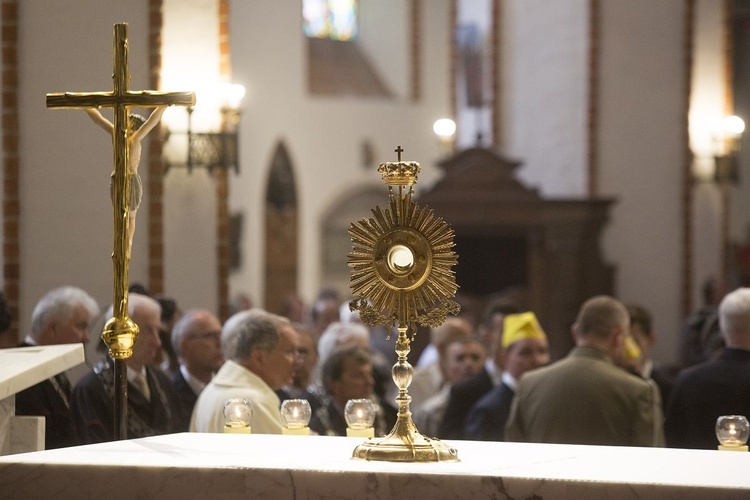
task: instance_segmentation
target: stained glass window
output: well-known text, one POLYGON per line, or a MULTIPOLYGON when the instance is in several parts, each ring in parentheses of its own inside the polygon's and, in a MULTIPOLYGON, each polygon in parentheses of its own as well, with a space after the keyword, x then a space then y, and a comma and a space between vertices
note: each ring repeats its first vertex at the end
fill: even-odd
POLYGON ((358 34, 357 19, 357 0, 303 0, 303 27, 305 35, 312 38, 325 38, 342 41, 354 40, 358 34))

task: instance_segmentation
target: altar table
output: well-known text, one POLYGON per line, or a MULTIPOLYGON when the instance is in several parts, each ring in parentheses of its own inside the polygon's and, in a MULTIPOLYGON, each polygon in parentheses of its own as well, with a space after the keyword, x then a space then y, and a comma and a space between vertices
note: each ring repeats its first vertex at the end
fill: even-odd
POLYGON ((45 437, 44 417, 15 417, 15 395, 20 392, 42 381, 80 364, 84 363, 84 349, 82 343, 75 344, 53 345, 0 349, 0 455, 40 450, 44 449, 45 437))
POLYGON ((405 463, 371 462, 350 458, 361 438, 184 433, 0 457, 0 499, 161 499, 423 499, 649 499, 718 499, 750 499, 750 453, 646 448, 453 441, 447 442, 458 449, 459 463, 405 463))

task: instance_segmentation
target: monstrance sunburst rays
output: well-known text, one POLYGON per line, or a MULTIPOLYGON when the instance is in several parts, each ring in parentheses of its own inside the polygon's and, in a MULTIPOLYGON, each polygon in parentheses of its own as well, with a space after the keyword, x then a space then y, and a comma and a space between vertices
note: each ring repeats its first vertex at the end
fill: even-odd
POLYGON ((419 206, 410 199, 411 189, 408 195, 391 193, 389 206, 386 210, 378 206, 372 210, 374 218, 365 219, 352 223, 349 233, 353 243, 353 250, 349 255, 349 265, 352 269, 350 287, 354 295, 362 298, 353 300, 353 306, 360 311, 363 321, 371 326, 383 325, 388 328, 399 325, 410 326, 415 331, 415 322, 428 326, 437 326, 443 322, 448 313, 456 312, 457 306, 451 299, 457 290, 452 268, 457 262, 457 257, 453 250, 453 232, 443 218, 435 218, 431 209, 419 206))
POLYGON ((443 323, 448 313, 458 313, 459 307, 452 299, 458 289, 452 268, 458 261, 453 249, 453 230, 440 218, 435 218, 431 209, 418 206, 411 198, 420 167, 417 162, 401 162, 401 146, 396 149, 399 161, 380 164, 378 169, 389 188, 389 204, 386 210, 377 205, 372 211, 374 217, 353 222, 349 230, 354 249, 348 254, 348 264, 351 269, 350 287, 356 298, 350 302, 350 310, 359 310, 362 321, 370 326, 383 325, 390 331, 395 326, 399 333, 395 348, 399 360, 393 367, 393 379, 400 391, 397 397, 398 416, 395 426, 388 435, 379 440, 369 440, 355 448, 353 456, 360 459, 410 462, 458 461, 457 451, 438 440, 426 437, 419 433, 411 418, 408 390, 414 370, 407 360, 411 343, 407 333, 410 327, 414 336, 417 323, 425 326, 436 327, 443 323))

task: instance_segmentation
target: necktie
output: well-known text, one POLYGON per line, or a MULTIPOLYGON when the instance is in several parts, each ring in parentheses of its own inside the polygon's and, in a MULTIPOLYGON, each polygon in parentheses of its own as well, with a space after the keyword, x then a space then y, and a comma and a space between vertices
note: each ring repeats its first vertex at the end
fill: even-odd
POLYGON ((149 387, 146 378, 145 374, 141 373, 134 379, 134 384, 147 400, 150 400, 150 396, 151 396, 149 387))
POLYGON ((67 377, 64 373, 61 373, 57 375, 56 374, 55 378, 59 384, 66 396, 66 397, 70 397, 72 390, 71 385, 67 377))
POLYGON ((64 373, 61 373, 49 379, 53 387, 63 402, 66 408, 69 408, 69 404, 71 393, 71 386, 69 381, 64 373))

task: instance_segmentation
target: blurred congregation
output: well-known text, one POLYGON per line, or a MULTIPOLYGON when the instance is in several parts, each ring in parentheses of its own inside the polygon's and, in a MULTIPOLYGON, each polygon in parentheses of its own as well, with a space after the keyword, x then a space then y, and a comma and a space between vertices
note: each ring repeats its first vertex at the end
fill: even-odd
MULTIPOLYGON (((610 295, 596 295, 583 302, 570 329, 574 348, 561 359, 551 359, 546 328, 513 291, 493 297, 478 315, 468 310, 434 328, 416 332, 425 342, 408 357, 415 370, 409 388, 411 418, 422 434, 443 439, 716 449, 715 422, 722 415, 750 415, 750 288, 738 288, 726 294, 711 282, 706 287, 705 305, 684 320, 678 366, 660 366, 650 357, 651 348, 658 339, 647 305, 625 304, 610 295)), ((142 285, 131 285, 127 310, 140 332, 127 366, 127 436, 133 438, 181 432, 224 432, 224 403, 236 397, 252 402, 252 433, 282 434, 281 402, 290 399, 307 399, 313 412, 309 428, 318 435, 346 436, 344 409, 350 399, 371 399, 376 409, 375 436, 386 436, 396 421, 398 389, 392 380, 395 340, 383 327, 368 327, 349 309, 348 298, 324 288, 309 306, 295 297, 284 316, 255 307, 246 296, 235 302, 232 315, 223 323, 209 309, 181 309, 179 297, 152 296, 142 285)), ((66 286, 51 290, 38 300, 20 346, 84 343, 86 348, 85 371, 62 373, 17 394, 16 414, 45 417, 47 449, 114 440, 114 366, 99 335, 113 312, 78 287, 66 286)), ((0 328, 9 329, 10 317, 4 298, 0 310, 0 328)))

